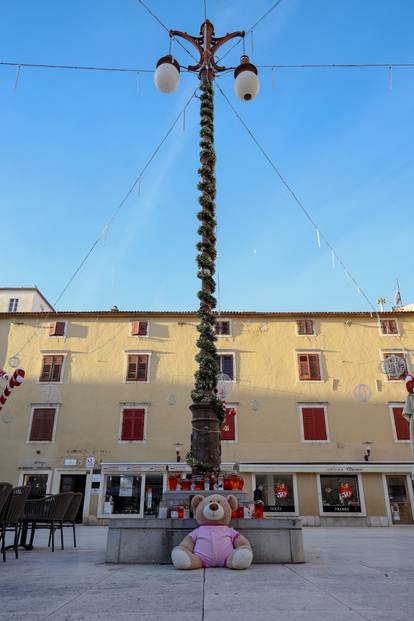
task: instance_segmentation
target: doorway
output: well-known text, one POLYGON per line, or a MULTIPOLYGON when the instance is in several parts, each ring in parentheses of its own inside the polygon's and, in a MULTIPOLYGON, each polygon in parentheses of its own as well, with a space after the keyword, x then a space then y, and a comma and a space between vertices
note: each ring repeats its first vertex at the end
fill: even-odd
POLYGON ((407 477, 403 475, 387 475, 386 477, 389 501, 392 521, 393 524, 413 524, 413 517, 411 504, 407 484, 407 477))
POLYGON ((86 479, 86 474, 62 474, 60 481, 60 493, 67 492, 82 493, 82 501, 78 510, 76 517, 76 523, 82 523, 83 519, 83 510, 85 493, 86 479))

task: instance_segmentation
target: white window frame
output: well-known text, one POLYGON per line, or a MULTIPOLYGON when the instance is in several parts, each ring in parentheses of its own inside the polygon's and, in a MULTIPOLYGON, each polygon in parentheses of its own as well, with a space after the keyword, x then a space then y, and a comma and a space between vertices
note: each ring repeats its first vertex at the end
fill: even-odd
POLYGON ((397 318, 389 317, 380 317, 378 321, 378 329, 381 336, 388 337, 396 337, 401 336, 400 326, 399 321, 397 318), (382 332, 381 325, 381 321, 395 321, 397 328, 397 333, 395 334, 386 334, 382 332))
POLYGON ((48 385, 50 384, 55 385, 64 384, 64 377, 66 364, 66 360, 68 355, 68 351, 48 350, 41 350, 40 355, 41 353, 41 364, 40 369, 38 375, 38 379, 35 384, 42 385, 48 385), (60 381, 40 381, 40 378, 43 366, 43 358, 46 356, 59 356, 63 356, 62 368, 61 370, 60 381))
POLYGON ((57 422, 59 411, 60 404, 43 403, 41 404, 31 404, 31 409, 28 429, 26 443, 29 444, 51 444, 55 443, 55 439, 57 426, 57 422), (41 441, 37 440, 30 440, 34 410, 38 409, 54 409, 55 411, 54 421, 51 440, 45 440, 41 441))
MULTIPOLYGON (((410 352, 401 348, 397 348, 383 349, 382 348, 378 351, 380 352, 380 357, 381 365, 385 360, 384 354, 403 354, 406 362, 407 372, 411 374, 411 363, 410 352)), ((402 384, 402 379, 389 379, 387 374, 383 373, 385 383, 398 383, 402 384)), ((393 336, 392 334, 388 336, 393 336)))
POLYGON ((150 321, 147 319, 144 318, 140 319, 132 320, 130 323, 129 336, 133 338, 137 338, 148 339, 150 336, 150 321), (133 335, 132 332, 132 324, 137 322, 146 322, 147 324, 147 334, 145 335, 133 335))
MULTIPOLYGON (((402 440, 398 439, 393 412, 393 408, 403 408, 404 406, 404 402, 388 402, 388 407, 389 415, 391 420, 391 424, 393 433, 394 441, 395 443, 404 444, 410 444, 410 439, 406 440, 402 440)), ((413 516, 414 518, 414 513, 413 516)))
POLYGON ((19 302, 19 298, 9 298, 9 304, 8 308, 10 309, 10 306, 12 302, 13 302, 11 310, 8 310, 9 313, 13 313, 18 311, 17 310, 19 302))
POLYGON ((235 439, 233 440, 221 440, 221 443, 226 445, 231 444, 235 444, 239 442, 238 425, 238 415, 239 417, 238 405, 240 404, 232 402, 234 403, 226 403, 226 407, 227 409, 231 409, 232 408, 236 410, 235 423, 234 428, 235 426, 235 439))
POLYGON ((331 442, 327 411, 328 407, 327 403, 308 402, 310 403, 302 403, 298 404, 299 415, 300 419, 300 424, 301 442, 305 444, 327 444, 331 442), (303 411, 302 413, 303 408, 323 408, 324 410, 325 425, 327 438, 326 440, 306 440, 304 436, 303 411))
MULTIPOLYGON (((361 509, 361 512, 323 512, 323 507, 321 481, 321 476, 331 476, 333 473, 317 473, 317 489, 319 508, 319 513, 321 517, 344 517, 348 518, 362 517, 366 517, 366 508, 365 499, 362 476, 362 473, 353 473, 349 476, 357 476, 359 496, 361 509)), ((346 473, 338 473, 333 476, 346 478, 346 473)))
POLYGON ((288 475, 292 476, 293 482, 293 489, 295 512, 281 512, 280 515, 276 515, 273 517, 268 516, 263 519, 277 519, 285 517, 296 517, 300 515, 299 498, 298 494, 297 479, 297 474, 294 472, 268 472, 270 473, 263 472, 257 473, 251 473, 252 490, 256 490, 256 474, 261 475, 284 476, 288 475))
POLYGON ((54 335, 48 334, 48 337, 53 339, 60 338, 66 338, 67 334, 67 332, 68 322, 65 320, 58 320, 54 321, 50 321, 49 324, 49 328, 52 323, 64 323, 64 334, 62 335, 54 335))
POLYGON ((216 338, 229 338, 233 336, 233 330, 232 321, 231 319, 223 318, 216 318, 216 323, 221 322, 227 322, 229 325, 229 334, 221 334, 215 333, 216 338))
POLYGON ((24 479, 25 475, 47 475, 46 494, 50 494, 52 487, 52 470, 48 469, 49 470, 43 469, 33 469, 27 468, 29 469, 23 469, 19 472, 18 487, 24 485, 24 479))
POLYGON ((120 413, 118 435, 118 444, 146 444, 147 440, 147 431, 148 409, 148 404, 136 403, 123 403, 120 407, 120 413), (122 433, 123 421, 123 411, 130 409, 145 409, 144 420, 143 440, 121 440, 122 433))
POLYGON ((297 336, 302 337, 310 337, 317 336, 317 331, 316 320, 311 317, 299 317, 301 318, 296 318, 295 323, 295 332, 297 336), (302 321, 312 321, 313 327, 313 333, 311 334, 300 334, 298 330, 298 321, 302 321))
POLYGON ((151 380, 151 368, 152 352, 148 351, 137 350, 125 350, 123 381, 124 384, 131 384, 136 385, 145 384, 149 384, 151 380), (139 380, 127 380, 128 368, 128 357, 131 355, 147 355, 148 359, 147 380, 143 381, 139 380))
MULTIPOLYGON (((222 380, 227 382, 228 383, 236 383, 237 381, 237 372, 236 357, 236 353, 233 349, 233 351, 228 351, 220 349, 216 352, 217 357, 218 356, 232 356, 233 358, 233 379, 231 380, 222 380)), ((221 370, 219 370, 219 373, 221 373, 221 370)))
POLYGON ((98 511, 97 518, 114 519, 114 518, 131 519, 142 519, 144 516, 145 488, 146 472, 136 473, 125 472, 127 473, 117 472, 113 474, 106 472, 101 474, 101 478, 100 493, 98 499, 98 511), (103 512, 107 485, 107 476, 136 476, 141 478, 140 501, 140 512, 137 514, 108 514, 103 512))
POLYGON ((324 364, 324 360, 321 350, 303 349, 294 349, 294 360, 296 372, 296 379, 297 383, 304 384, 323 384, 326 380, 326 376, 324 364), (319 380, 306 380, 300 379, 300 367, 299 363, 298 356, 304 354, 317 354, 319 358, 319 364, 321 379, 319 380))

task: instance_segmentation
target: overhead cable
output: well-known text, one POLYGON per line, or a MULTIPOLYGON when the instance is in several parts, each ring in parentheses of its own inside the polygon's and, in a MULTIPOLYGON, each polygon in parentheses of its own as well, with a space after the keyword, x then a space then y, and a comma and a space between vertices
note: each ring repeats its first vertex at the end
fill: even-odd
MULTIPOLYGON (((245 36, 246 37, 251 33, 253 33, 253 31, 258 25, 260 23, 271 13, 281 4, 282 0, 277 0, 257 21, 246 31, 245 36)), ((234 48, 240 44, 242 40, 238 39, 233 45, 229 47, 225 53, 216 62, 221 62, 234 48)))
POLYGON ((78 265, 53 304, 55 307, 67 290, 99 243, 106 235, 109 228, 127 200, 135 188, 139 185, 142 178, 146 171, 177 124, 180 119, 184 115, 187 108, 196 94, 196 88, 172 124, 139 173, 130 187, 105 224, 98 236, 93 243, 86 254, 78 265))
POLYGON ((302 211, 305 216, 315 230, 319 247, 322 240, 331 252, 332 257, 342 268, 347 276, 355 286, 357 290, 365 300, 373 313, 375 313, 378 319, 380 318, 379 313, 362 287, 356 280, 335 250, 327 238, 323 233, 311 215, 271 158, 267 152, 242 118, 221 87, 217 84, 218 89, 237 118, 258 148, 293 199, 302 211))
MULTIPOLYGON (((143 0, 137 0, 145 9, 160 25, 163 29, 167 31, 170 37, 170 29, 166 25, 143 0)), ((186 51, 186 53, 190 55, 194 60, 198 62, 197 58, 193 54, 182 42, 179 38, 173 37, 179 46, 186 51)))

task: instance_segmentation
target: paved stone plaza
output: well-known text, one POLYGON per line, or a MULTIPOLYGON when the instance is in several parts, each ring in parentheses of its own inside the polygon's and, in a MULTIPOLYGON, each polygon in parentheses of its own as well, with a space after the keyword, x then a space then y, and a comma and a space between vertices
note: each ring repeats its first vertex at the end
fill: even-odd
POLYGON ((107 529, 102 527, 79 527, 79 546, 75 551, 70 545, 70 534, 66 532, 67 550, 52 553, 47 549, 45 532, 37 536, 35 551, 22 551, 18 562, 9 551, 6 564, 0 563, 0 621, 152 621, 173 619, 179 621, 252 621, 258 619, 284 619, 291 621, 412 621, 414 614, 414 527, 374 528, 304 528, 305 551, 307 563, 303 565, 254 566, 245 572, 215 569, 179 573, 170 566, 105 565, 104 560, 107 529))

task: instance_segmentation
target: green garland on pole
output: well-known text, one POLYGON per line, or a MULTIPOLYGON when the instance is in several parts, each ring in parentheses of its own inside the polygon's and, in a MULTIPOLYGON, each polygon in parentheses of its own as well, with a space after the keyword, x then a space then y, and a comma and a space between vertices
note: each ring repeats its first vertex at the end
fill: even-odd
POLYGON ((200 156, 201 166, 198 172, 201 178, 198 187, 201 193, 198 199, 202 210, 196 215, 201 223, 198 232, 201 238, 197 245, 198 253, 197 258, 198 276, 201 281, 201 288, 198 293, 200 304, 198 315, 201 321, 197 327, 200 335, 197 341, 198 352, 196 358, 199 367, 195 375, 195 387, 191 394, 194 403, 209 403, 216 413, 220 424, 225 419, 225 412, 222 403, 216 396, 217 388, 217 376, 219 371, 217 359, 215 328, 216 319, 214 310, 217 304, 215 296, 216 284, 214 279, 215 269, 215 260, 217 255, 215 229, 216 225, 215 210, 216 187, 215 170, 216 157, 214 147, 214 92, 205 71, 201 78, 201 103, 200 156))

